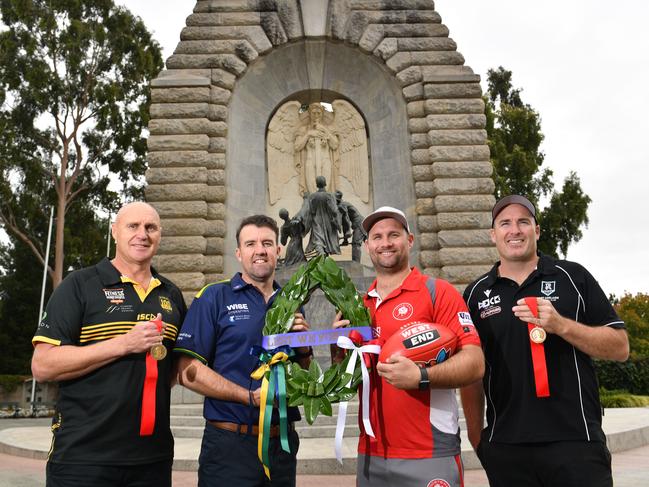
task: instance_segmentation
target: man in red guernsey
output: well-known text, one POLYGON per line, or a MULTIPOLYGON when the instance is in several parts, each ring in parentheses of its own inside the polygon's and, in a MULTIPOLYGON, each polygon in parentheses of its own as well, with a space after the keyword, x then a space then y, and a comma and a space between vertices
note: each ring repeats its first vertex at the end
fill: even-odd
MULTIPOLYGON (((454 388, 475 382, 483 376, 484 360, 478 337, 463 299, 455 288, 446 281, 422 275, 417 268, 409 266, 408 256, 414 240, 403 211, 389 207, 381 207, 366 217, 361 224, 368 235, 366 247, 376 272, 376 279, 365 297, 376 336, 383 341, 415 321, 445 325, 458 335, 457 351, 446 361, 431 367, 420 367, 408 358, 394 355, 372 369, 370 401, 370 418, 375 437, 370 436, 361 428, 358 450, 357 486, 444 487, 462 487, 463 483, 457 401, 454 388)), ((348 324, 347 319, 334 323, 336 327, 348 324)))

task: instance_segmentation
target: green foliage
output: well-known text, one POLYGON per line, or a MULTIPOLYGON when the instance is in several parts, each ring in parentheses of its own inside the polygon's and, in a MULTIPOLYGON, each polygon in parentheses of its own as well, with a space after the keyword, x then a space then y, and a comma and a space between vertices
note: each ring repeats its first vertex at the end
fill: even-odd
POLYGON ((362 372, 360 367, 356 367, 353 375, 345 372, 348 363, 352 355, 347 355, 343 361, 330 367, 324 374, 316 361, 312 361, 308 371, 303 369, 296 362, 289 365, 289 378, 287 382, 287 392, 289 399, 289 406, 296 406, 303 405, 305 413, 305 419, 311 425, 320 413, 331 417, 333 413, 332 403, 350 400, 356 394, 356 390, 362 379, 362 372), (348 388, 347 384, 351 378, 351 383, 348 388))
POLYGON ((1 0, 0 5, 1 20, 6 27, 0 34, 0 223, 14 241, 23 241, 42 264, 44 253, 38 237, 47 221, 49 207, 56 207, 57 226, 53 268, 50 274, 56 287, 63 273, 65 222, 74 203, 94 209, 117 209, 121 195, 107 189, 110 175, 116 175, 122 183, 124 196, 131 197, 142 190, 135 183, 144 174, 146 143, 144 133, 148 121, 149 83, 162 67, 160 48, 152 39, 142 21, 109 0, 1 0))
MULTIPOLYGON (((353 283, 344 271, 329 256, 319 255, 299 267, 282 289, 266 316, 263 334, 268 335, 287 333, 292 326, 295 312, 306 303, 314 290, 320 288, 331 303, 355 326, 370 326, 371 322, 369 314, 353 283)), ((356 366, 353 375, 345 372, 351 355, 347 354, 343 361, 333 365, 323 373, 319 365, 315 360, 311 361, 308 372, 294 362, 287 367, 287 393, 289 400, 289 406, 303 405, 307 422, 312 425, 319 413, 332 416, 332 403, 347 401, 356 394, 356 388, 362 379, 360 367, 356 366), (351 378, 351 385, 346 387, 351 378)))
POLYGON ((649 406, 649 396, 633 395, 623 390, 616 390, 610 391, 600 387, 600 399, 602 407, 607 408, 617 408, 640 407, 644 407, 649 406))
POLYGON ((573 172, 567 177, 560 192, 556 191, 552 180, 553 172, 548 168, 543 168, 544 155, 540 148, 543 138, 540 115, 530 106, 522 101, 520 89, 514 89, 512 83, 512 73, 499 66, 498 70, 488 70, 488 88, 486 98, 486 110, 488 142, 494 171, 495 195, 497 199, 510 194, 523 194, 539 208, 541 198, 550 196, 549 206, 537 212, 537 219, 541 227, 541 235, 538 249, 547 254, 557 256, 559 252, 565 255, 570 244, 579 241, 582 236, 581 227, 588 224, 587 211, 591 199, 582 191, 578 175, 573 172))
POLYGON ((295 312, 308 301, 312 293, 316 288, 320 288, 329 302, 333 304, 342 314, 345 319, 349 319, 354 327, 370 326, 371 321, 367 310, 353 283, 344 271, 328 256, 320 255, 301 265, 291 277, 274 301, 273 305, 266 315, 263 335, 269 335, 287 333, 292 326, 295 312))
POLYGON ((633 359, 649 358, 649 294, 638 293, 635 296, 627 293, 615 303, 615 308, 619 316, 625 323, 629 337, 630 349, 630 357, 633 359))
POLYGON ((0 377, 0 389, 6 393, 10 393, 14 392, 17 388, 23 384, 23 382, 29 377, 22 375, 10 375, 2 374, 0 377))
POLYGON ((632 394, 645 395, 649 395, 649 357, 637 359, 630 359, 626 362, 622 363, 618 362, 595 360, 594 362, 600 386, 609 390, 625 390, 632 394))

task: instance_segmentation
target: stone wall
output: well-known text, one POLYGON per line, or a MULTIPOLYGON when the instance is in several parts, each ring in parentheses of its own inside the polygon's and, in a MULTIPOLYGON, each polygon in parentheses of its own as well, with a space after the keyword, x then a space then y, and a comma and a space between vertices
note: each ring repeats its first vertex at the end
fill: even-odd
MULTIPOLYGON (((259 86, 245 78, 262 69, 272 53, 298 49, 306 61, 270 80, 268 85, 283 87, 286 93, 302 91, 312 97, 314 93, 343 92, 351 89, 343 74, 328 78, 324 52, 335 57, 337 45, 348 61, 357 55, 359 63, 373 63, 394 100, 395 109, 404 112, 396 131, 405 149, 394 154, 394 166, 387 174, 385 165, 372 166, 375 205, 397 200, 416 223, 419 265, 429 274, 445 278, 461 287, 486 270, 497 259, 488 234, 494 188, 486 139, 484 107, 478 76, 467 66, 430 0, 332 0, 328 1, 214 0, 196 2, 174 54, 167 61, 167 69, 153 82, 146 197, 161 213, 164 235, 156 266, 179 285, 188 298, 205 284, 229 275, 237 264, 223 258, 231 252, 234 241, 232 230, 239 214, 265 206, 263 184, 264 157, 240 158, 234 149, 245 145, 247 132, 233 123, 233 105, 247 107, 244 86, 259 86), (258 176, 245 194, 231 191, 244 166, 258 176), (394 180, 392 169, 398 174, 405 190, 387 196, 377 189, 394 180)), ((274 101, 258 113, 267 124, 274 101)), ((374 77, 353 79, 362 88, 371 85, 374 77)))

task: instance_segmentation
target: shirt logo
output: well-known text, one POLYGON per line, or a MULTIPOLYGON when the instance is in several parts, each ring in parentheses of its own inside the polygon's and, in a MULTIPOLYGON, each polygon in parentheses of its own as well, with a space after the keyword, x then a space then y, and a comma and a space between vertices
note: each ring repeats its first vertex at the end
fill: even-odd
POLYGON ((409 303, 401 303, 394 307, 392 315, 394 319, 403 321, 411 317, 414 311, 413 306, 409 303))
POLYGON ((173 312, 172 311, 172 306, 170 300, 166 297, 160 296, 159 299, 160 305, 163 310, 169 313, 173 312))
POLYGON ((541 281, 541 293, 545 295, 545 296, 549 296, 555 292, 556 285, 556 281, 541 281))
POLYGON ((117 289, 103 289, 103 291, 107 300, 114 304, 121 304, 125 299, 125 294, 123 288, 119 288, 117 289))
POLYGON ((489 297, 492 291, 491 289, 488 289, 484 291, 485 296, 488 297, 489 297))
POLYGON ((437 478, 430 481, 427 485, 427 487, 450 487, 450 484, 446 481, 442 479, 437 478))
POLYGON ((229 312, 235 311, 239 310, 248 311, 248 304, 246 303, 239 303, 235 304, 227 305, 226 307, 229 312))
POLYGON ((501 300, 500 296, 496 295, 492 297, 489 297, 486 299, 478 302, 478 309, 481 310, 500 304, 501 300))

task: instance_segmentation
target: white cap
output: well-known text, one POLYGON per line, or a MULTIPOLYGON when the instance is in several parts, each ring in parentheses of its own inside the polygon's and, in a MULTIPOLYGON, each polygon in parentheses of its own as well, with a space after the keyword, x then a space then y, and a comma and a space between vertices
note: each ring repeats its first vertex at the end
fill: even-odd
POLYGON ((366 233, 368 233, 374 224, 380 220, 387 218, 392 218, 400 222, 409 234, 410 231, 405 214, 401 210, 388 206, 384 206, 379 208, 364 218, 362 222, 362 226, 366 233))

